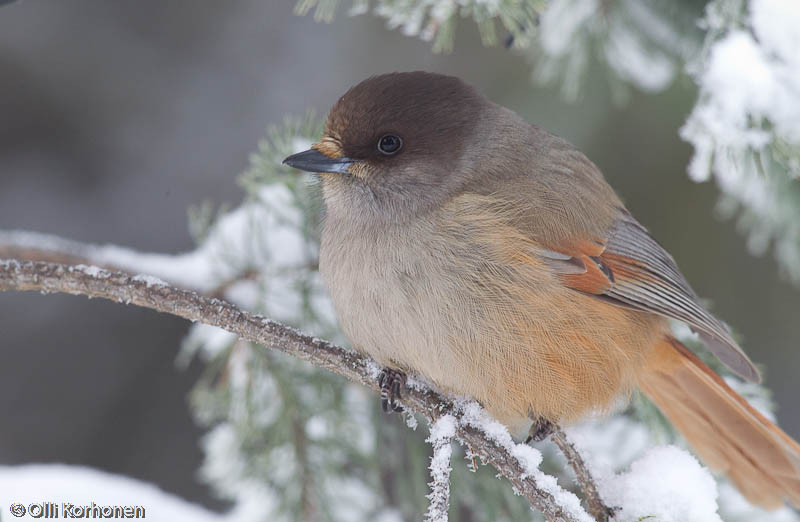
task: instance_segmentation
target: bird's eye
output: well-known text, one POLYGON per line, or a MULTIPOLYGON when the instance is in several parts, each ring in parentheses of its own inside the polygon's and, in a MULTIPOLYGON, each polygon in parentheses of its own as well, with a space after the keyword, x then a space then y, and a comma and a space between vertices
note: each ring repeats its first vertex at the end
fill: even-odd
POLYGON ((398 136, 390 134, 386 134, 380 138, 378 142, 377 147, 380 152, 385 155, 392 155, 396 153, 401 149, 402 145, 402 139, 398 136))

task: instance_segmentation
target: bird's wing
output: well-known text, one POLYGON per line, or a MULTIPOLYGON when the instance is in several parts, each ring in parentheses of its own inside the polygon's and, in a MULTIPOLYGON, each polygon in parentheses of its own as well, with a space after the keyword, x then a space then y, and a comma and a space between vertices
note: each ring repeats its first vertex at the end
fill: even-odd
POLYGON ((760 382, 760 375, 753 364, 730 335, 727 328, 704 308, 678 269, 674 260, 650 235, 646 229, 624 210, 612 227, 606 238, 573 242, 553 248, 543 248, 536 252, 561 278, 565 285, 573 289, 602 298, 616 305, 654 313, 684 322, 700 335, 712 353, 733 371, 749 381, 760 382))

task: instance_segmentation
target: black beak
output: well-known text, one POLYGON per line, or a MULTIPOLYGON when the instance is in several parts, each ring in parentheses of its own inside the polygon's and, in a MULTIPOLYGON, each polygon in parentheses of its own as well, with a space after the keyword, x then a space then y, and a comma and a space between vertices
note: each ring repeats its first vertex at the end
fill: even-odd
POLYGON ((335 173, 348 173, 349 166, 355 161, 347 157, 336 158, 332 158, 325 155, 315 149, 308 150, 292 155, 284 159, 282 163, 297 169, 310 172, 335 173))

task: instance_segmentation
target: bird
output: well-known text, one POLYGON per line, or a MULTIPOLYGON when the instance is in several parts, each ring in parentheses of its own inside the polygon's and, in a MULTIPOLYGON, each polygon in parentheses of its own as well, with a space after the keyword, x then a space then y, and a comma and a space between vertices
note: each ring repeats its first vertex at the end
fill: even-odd
POLYGON ((383 368, 379 380, 384 411, 399 410, 406 374, 421 375, 447 393, 472 397, 516 434, 528 429, 530 439, 546 438, 553 426, 572 423, 598 412, 606 412, 637 388, 652 400, 707 465, 726 474, 750 502, 772 510, 788 502, 800 508, 800 445, 754 408, 672 333, 670 319, 683 322, 696 332, 712 354, 743 380, 760 383, 761 375, 724 324, 704 307, 673 259, 628 210, 596 166, 573 145, 500 106, 457 77, 415 70, 373 76, 350 88, 330 109, 322 136, 310 149, 287 157, 283 163, 318 176, 324 208, 318 266, 331 297, 341 327, 354 349, 375 359, 383 368))

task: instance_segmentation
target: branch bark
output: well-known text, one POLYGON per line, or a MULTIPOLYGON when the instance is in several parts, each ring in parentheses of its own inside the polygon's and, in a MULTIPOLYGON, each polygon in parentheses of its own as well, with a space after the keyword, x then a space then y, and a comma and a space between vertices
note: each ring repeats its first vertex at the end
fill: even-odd
POLYGON ((578 450, 575 446, 568 438, 564 431, 559 426, 551 435, 551 439, 561 451, 576 474, 576 478, 582 489, 586 498, 589 513, 595 518, 597 522, 607 522, 614 513, 614 511, 605 505, 597 489, 596 484, 590 472, 578 450))
MULTIPOLYGON (((249 313, 225 301, 207 297, 146 277, 108 271, 94 267, 78 267, 54 263, 8 260, 0 261, 0 291, 23 291, 56 292, 102 298, 126 304, 133 304, 224 329, 244 339, 288 354, 343 376, 352 381, 378 391, 377 380, 378 365, 370 358, 320 339, 315 338, 264 317, 249 313)), ((554 494, 540 487, 513 453, 491 439, 477 428, 458 421, 456 429, 456 438, 484 461, 490 464, 503 476, 512 483, 513 487, 551 522, 571 522, 592 520, 583 510, 561 504, 554 494)), ((429 389, 409 387, 403 393, 401 404, 410 411, 423 415, 431 424, 448 413, 460 421, 461 412, 451 400, 429 389)))

